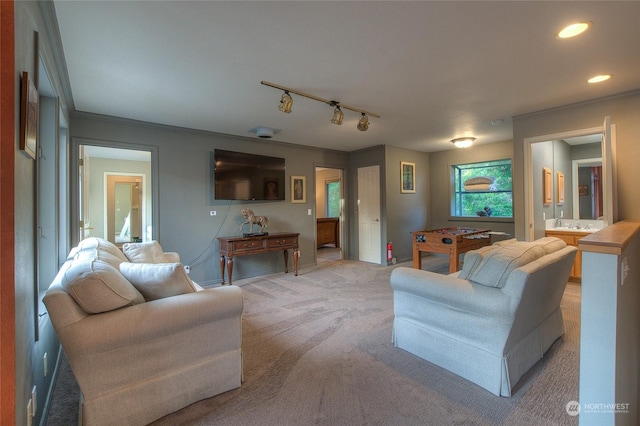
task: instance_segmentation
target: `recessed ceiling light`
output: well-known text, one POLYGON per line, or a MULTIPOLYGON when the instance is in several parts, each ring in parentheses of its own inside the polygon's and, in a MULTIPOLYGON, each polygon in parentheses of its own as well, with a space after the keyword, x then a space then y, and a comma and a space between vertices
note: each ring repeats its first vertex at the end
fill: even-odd
POLYGON ((592 83, 591 84, 603 82, 610 79, 613 76, 609 74, 603 74, 601 75, 597 75, 593 77, 588 80, 588 83, 592 83))
POLYGON ((591 22, 580 22, 578 23, 574 23, 567 26, 562 29, 556 36, 561 39, 571 38, 583 33, 591 26, 591 22))

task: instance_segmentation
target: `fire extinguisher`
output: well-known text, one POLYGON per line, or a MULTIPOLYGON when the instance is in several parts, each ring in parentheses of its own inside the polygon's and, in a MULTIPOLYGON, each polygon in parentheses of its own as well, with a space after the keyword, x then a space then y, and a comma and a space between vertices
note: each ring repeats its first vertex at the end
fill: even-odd
POLYGON ((392 251, 392 243, 390 240, 387 244, 387 262, 391 264, 393 256, 392 251))

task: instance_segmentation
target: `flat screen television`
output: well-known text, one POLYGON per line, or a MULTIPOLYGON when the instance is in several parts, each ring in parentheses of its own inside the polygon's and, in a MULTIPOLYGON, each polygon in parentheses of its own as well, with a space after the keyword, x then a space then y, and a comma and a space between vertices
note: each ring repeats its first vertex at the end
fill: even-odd
POLYGON ((214 200, 285 200, 285 159, 281 158, 223 150, 218 149, 214 151, 214 200))

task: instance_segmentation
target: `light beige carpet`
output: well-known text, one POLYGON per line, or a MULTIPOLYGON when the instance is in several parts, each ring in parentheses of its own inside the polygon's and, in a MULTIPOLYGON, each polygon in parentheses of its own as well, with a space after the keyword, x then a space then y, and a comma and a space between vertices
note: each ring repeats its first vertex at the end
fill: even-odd
MULTIPOLYGON (((240 388, 194 404, 157 421, 155 425, 524 425, 576 425, 578 420, 565 412, 567 402, 578 399, 580 290, 578 285, 570 284, 563 300, 566 334, 553 345, 546 355, 519 383, 512 398, 501 398, 447 371, 394 347, 391 343, 393 304, 389 278, 392 268, 410 265, 380 266, 354 261, 330 260, 319 259, 318 266, 301 270, 298 276, 282 273, 234 282, 244 290, 245 306, 243 325, 244 382, 240 388)), ((425 256, 422 268, 447 274, 448 264, 445 257, 425 256)), ((52 403, 51 415, 57 411, 56 403, 52 403)), ((66 392, 56 386, 55 393, 66 392)), ((70 424, 53 421, 47 424, 70 424)))

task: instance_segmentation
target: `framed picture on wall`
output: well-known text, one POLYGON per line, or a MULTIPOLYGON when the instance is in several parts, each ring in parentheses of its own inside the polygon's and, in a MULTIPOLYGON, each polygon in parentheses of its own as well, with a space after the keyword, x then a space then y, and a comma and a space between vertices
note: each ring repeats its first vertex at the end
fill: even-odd
POLYGON ((544 205, 551 204, 553 199, 552 174, 551 169, 543 167, 543 201, 544 205))
POLYGON ((28 72, 23 72, 21 86, 21 105, 20 128, 20 149, 33 159, 36 159, 37 145, 38 113, 38 92, 29 76, 28 72))
POLYGON ((291 176, 291 203, 306 203, 306 176, 291 176))
POLYGON ((565 190, 564 173, 558 171, 557 174, 557 204, 560 205, 564 203, 565 199, 565 190))
POLYGON ((415 163, 401 161, 401 193, 415 193, 415 163))

